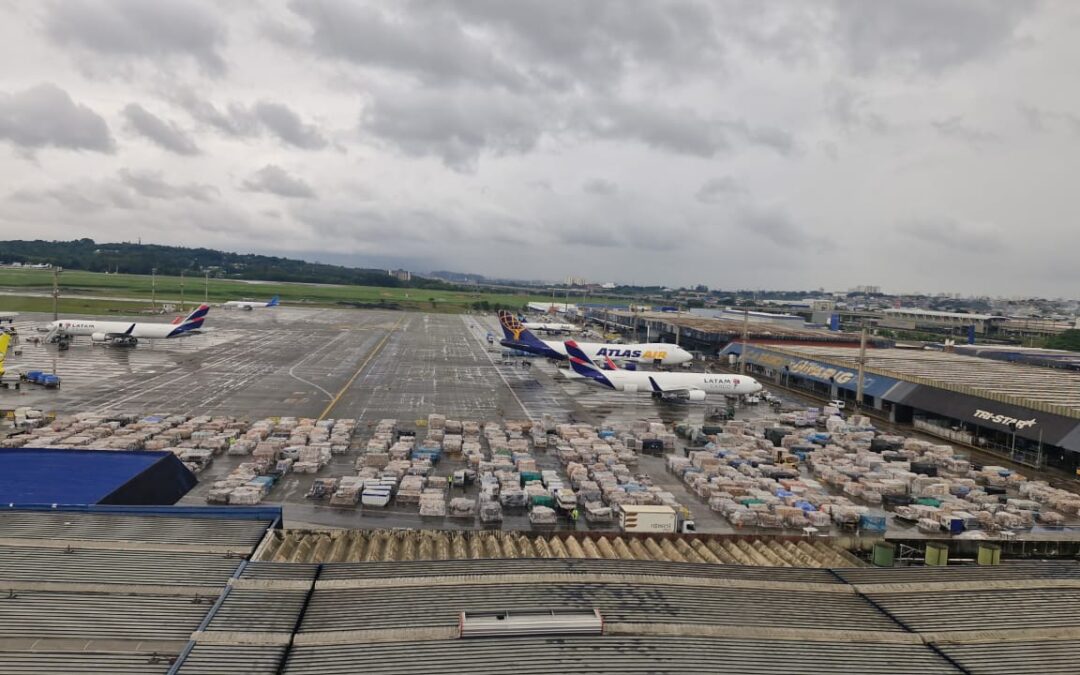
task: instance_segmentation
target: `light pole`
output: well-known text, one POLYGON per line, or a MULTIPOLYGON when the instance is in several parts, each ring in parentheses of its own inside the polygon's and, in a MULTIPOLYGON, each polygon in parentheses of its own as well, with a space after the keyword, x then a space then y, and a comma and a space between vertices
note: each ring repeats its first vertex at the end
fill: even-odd
POLYGON ((60 272, 64 271, 62 267, 53 267, 53 289, 52 293, 53 297, 53 319, 54 321, 58 320, 58 309, 59 287, 58 281, 60 272))
POLYGON ((184 282, 185 270, 182 269, 180 273, 180 285, 181 307, 181 312, 185 312, 184 291, 184 282))
POLYGON ((152 307, 156 312, 156 268, 152 268, 152 307))

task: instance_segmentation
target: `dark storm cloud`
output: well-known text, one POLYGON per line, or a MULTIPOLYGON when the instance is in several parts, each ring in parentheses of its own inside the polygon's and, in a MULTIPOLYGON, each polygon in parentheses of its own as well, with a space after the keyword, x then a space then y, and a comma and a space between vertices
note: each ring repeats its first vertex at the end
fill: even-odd
POLYGON ((611 181, 601 178, 592 178, 583 183, 582 189, 585 193, 598 196, 610 196, 619 193, 619 188, 617 184, 611 181))
POLYGON ((696 199, 701 202, 711 204, 721 203, 746 193, 746 189, 736 180, 730 176, 709 179, 704 182, 695 195, 696 199))
POLYGON ((898 224, 894 230, 902 236, 931 248, 946 255, 980 253, 989 253, 1004 250, 1005 244, 1002 233, 995 227, 985 224, 964 222, 949 218, 912 219, 898 224))
POLYGON ((256 104, 251 111, 269 132, 285 143, 303 149, 320 149, 326 147, 327 141, 314 126, 303 123, 299 115, 287 106, 282 104, 264 101, 256 104))
POLYGON ((162 148, 181 155, 194 155, 199 154, 199 150, 190 136, 174 123, 170 121, 163 120, 136 103, 131 103, 124 108, 123 114, 127 121, 130 128, 162 148))
POLYGON ((121 182, 139 195, 150 198, 167 200, 171 199, 184 198, 205 202, 212 201, 220 192, 217 188, 210 185, 192 183, 184 185, 173 185, 164 180, 160 172, 123 169, 118 174, 121 182))
POLYGON ((1022 0, 1007 2, 981 2, 966 0, 905 0, 901 2, 869 2, 862 0, 835 0, 835 28, 837 38, 845 51, 851 68, 856 72, 867 74, 879 69, 895 67, 936 73, 971 62, 992 59, 1016 42, 1015 32, 1022 19, 1037 5, 1033 2, 1022 0))
POLYGON ((52 84, 43 84, 12 94, 0 92, 0 139, 4 139, 21 148, 33 150, 38 148, 51 147, 110 153, 114 151, 114 142, 104 119, 88 107, 75 103, 65 91, 52 84))
POLYGON ((108 57, 166 60, 190 57, 206 72, 218 75, 225 71, 225 63, 220 52, 226 40, 226 29, 217 12, 200 3, 178 0, 65 0, 49 3, 45 17, 45 30, 54 41, 108 57))
POLYGON ((314 198, 316 194, 312 187, 302 180, 291 175, 283 169, 275 165, 267 165, 253 174, 251 178, 244 181, 243 188, 250 191, 271 193, 288 198, 314 198))

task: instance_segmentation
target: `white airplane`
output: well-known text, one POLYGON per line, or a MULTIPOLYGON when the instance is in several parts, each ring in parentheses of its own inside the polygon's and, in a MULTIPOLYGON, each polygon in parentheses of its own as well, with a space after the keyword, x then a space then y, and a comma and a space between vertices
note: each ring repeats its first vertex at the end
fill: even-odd
POLYGON ((750 395, 761 391, 763 387, 753 378, 741 375, 698 373, 678 373, 617 370, 601 371, 573 340, 564 343, 572 369, 592 384, 616 391, 631 392, 649 392, 656 399, 681 402, 690 401, 695 402, 704 401, 707 395, 750 395))
POLYGON ((93 342, 107 342, 115 346, 135 346, 139 339, 161 339, 185 336, 200 330, 210 308, 208 304, 202 304, 185 317, 178 323, 153 323, 141 322, 101 321, 81 319, 65 319, 54 321, 48 324, 47 342, 60 342, 65 344, 72 338, 80 336, 89 336, 93 342))
POLYGON ((275 294, 268 302, 248 301, 227 301, 220 306, 224 309, 231 309, 252 310, 258 308, 262 308, 275 307, 279 305, 279 296, 275 294))
POLYGON ((536 322, 522 321, 521 323, 526 329, 543 333, 550 333, 571 332, 576 331, 580 328, 573 324, 568 323, 548 322, 536 322))
MULTIPOLYGON (((577 343, 580 349, 587 353, 592 361, 603 361, 607 359, 647 364, 676 365, 689 362, 694 356, 677 345, 664 343, 616 344, 600 343, 577 343)), ((504 310, 499 312, 500 324, 504 333, 504 339, 499 343, 506 347, 527 352, 557 360, 567 360, 567 354, 564 343, 556 341, 543 341, 536 337, 513 313, 504 310)))

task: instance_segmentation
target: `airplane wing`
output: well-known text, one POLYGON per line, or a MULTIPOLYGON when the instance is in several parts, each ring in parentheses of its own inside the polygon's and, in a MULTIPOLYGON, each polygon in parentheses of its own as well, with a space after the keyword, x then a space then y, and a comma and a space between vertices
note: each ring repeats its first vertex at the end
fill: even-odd
POLYGON ((688 401, 703 401, 706 396, 706 392, 700 389, 684 387, 665 389, 659 386, 655 379, 651 375, 648 379, 653 393, 658 395, 663 398, 671 400, 688 401))

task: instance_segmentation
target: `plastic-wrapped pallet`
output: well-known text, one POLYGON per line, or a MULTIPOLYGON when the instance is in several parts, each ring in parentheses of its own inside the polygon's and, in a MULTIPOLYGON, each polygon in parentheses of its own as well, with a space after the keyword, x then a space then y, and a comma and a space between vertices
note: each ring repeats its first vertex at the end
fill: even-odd
POLYGON ((529 513, 529 520, 532 525, 555 525, 557 522, 557 516, 553 509, 543 506, 534 506, 529 513))
POLYGON ((474 517, 476 509, 476 504, 472 499, 461 497, 450 499, 448 510, 448 516, 458 518, 470 518, 474 517))
POLYGON ((446 515, 447 509, 445 495, 442 491, 427 489, 420 495, 419 506, 419 515, 429 517, 441 517, 446 515))

